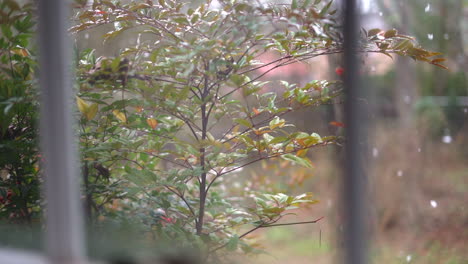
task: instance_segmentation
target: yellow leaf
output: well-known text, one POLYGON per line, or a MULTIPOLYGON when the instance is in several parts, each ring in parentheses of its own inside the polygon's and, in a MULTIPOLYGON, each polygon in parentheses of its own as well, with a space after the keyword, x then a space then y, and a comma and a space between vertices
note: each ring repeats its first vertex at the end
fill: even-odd
POLYGON ((149 126, 153 129, 155 129, 156 128, 158 124, 157 120, 156 120, 153 118, 147 118, 147 120, 146 121, 149 126))
POLYGON ((90 106, 89 106, 84 114, 87 120, 89 121, 93 119, 96 115, 98 111, 98 105, 95 103, 94 103, 90 106))
POLYGON ((84 115, 86 114, 87 110, 89 107, 89 105, 83 100, 77 96, 76 95, 77 104, 79 111, 84 115))
POLYGON ((27 50, 23 48, 15 48, 11 50, 11 52, 17 55, 19 55, 23 57, 27 57, 29 55, 27 50))
POLYGON ((126 124, 127 119, 125 113, 119 111, 119 110, 116 109, 111 112, 117 117, 115 118, 117 118, 123 122, 125 122, 126 124))
POLYGON ((307 153, 307 150, 309 149, 301 149, 299 150, 298 150, 296 154, 297 156, 302 158, 303 156, 304 158, 307 153))

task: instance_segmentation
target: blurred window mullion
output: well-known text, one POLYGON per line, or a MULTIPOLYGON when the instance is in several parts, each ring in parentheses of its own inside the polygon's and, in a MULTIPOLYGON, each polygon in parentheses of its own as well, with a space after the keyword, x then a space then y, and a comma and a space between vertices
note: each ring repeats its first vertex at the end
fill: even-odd
POLYGON ((66 30, 70 5, 68 1, 58 0, 40 0, 39 5, 39 24, 40 70, 41 103, 40 130, 41 148, 45 162, 44 166, 45 182, 44 192, 47 203, 46 208, 47 215, 46 219, 46 232, 45 236, 46 254, 51 263, 85 263, 83 221, 82 208, 80 204, 78 171, 77 166, 77 159, 72 118, 72 96, 71 51, 66 30))
POLYGON ((344 24, 343 28, 344 44, 344 51, 343 58, 345 72, 344 70, 345 101, 344 112, 345 122, 347 126, 346 133, 346 140, 344 160, 344 167, 342 173, 342 206, 344 217, 344 263, 355 264, 364 264, 368 263, 367 247, 366 220, 365 216, 367 211, 365 178, 366 174, 363 162, 363 156, 366 152, 366 140, 365 135, 367 131, 364 109, 361 105, 363 100, 359 100, 365 97, 364 83, 360 81, 358 51, 360 28, 360 20, 358 9, 357 0, 343 0, 344 16, 344 24))

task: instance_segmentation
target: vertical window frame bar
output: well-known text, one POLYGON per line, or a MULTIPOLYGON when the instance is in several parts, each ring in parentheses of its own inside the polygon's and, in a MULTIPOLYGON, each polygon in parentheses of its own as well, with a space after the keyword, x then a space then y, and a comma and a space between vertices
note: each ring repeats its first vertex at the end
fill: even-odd
POLYGON ((46 232, 45 236, 46 254, 52 263, 84 263, 85 258, 82 207, 80 203, 79 186, 79 175, 77 167, 76 140, 73 127, 72 108, 73 103, 72 92, 72 77, 71 51, 66 28, 70 2, 62 0, 40 0, 38 8, 39 13, 39 50, 41 98, 40 131, 41 150, 45 160, 44 167, 45 186, 43 190, 46 200, 46 232))
POLYGON ((359 39, 360 29, 360 19, 358 9, 357 0, 343 0, 344 20, 343 30, 344 42, 344 52, 343 56, 344 66, 344 76, 345 96, 344 115, 346 126, 346 141, 344 155, 344 169, 342 175, 342 205, 344 216, 344 230, 343 234, 344 242, 344 259, 343 263, 354 264, 364 264, 368 263, 368 257, 367 253, 368 241, 366 218, 367 212, 367 202, 366 173, 363 162, 366 155, 367 148, 366 144, 367 122, 362 100, 358 100, 365 97, 365 88, 360 76, 360 62, 358 56, 359 39))

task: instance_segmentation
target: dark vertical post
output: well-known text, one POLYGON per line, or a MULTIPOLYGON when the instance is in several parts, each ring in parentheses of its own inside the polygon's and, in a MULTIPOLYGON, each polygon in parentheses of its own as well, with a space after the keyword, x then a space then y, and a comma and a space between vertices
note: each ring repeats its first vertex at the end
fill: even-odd
POLYGON ((80 204, 79 185, 76 150, 74 145, 75 139, 72 124, 72 113, 71 108, 73 104, 71 74, 71 51, 66 30, 69 2, 64 0, 39 0, 39 24, 41 111, 40 128, 41 144, 44 162, 46 210, 46 242, 47 254, 53 263, 80 263, 84 258, 84 252, 82 208, 80 204))
POLYGON ((345 103, 344 110, 344 114, 346 125, 345 164, 343 174, 343 196, 344 222, 345 263, 354 264, 363 264, 367 263, 367 246, 366 203, 366 178, 363 160, 365 157, 366 146, 365 142, 366 124, 363 102, 364 93, 363 84, 360 80, 358 52, 358 45, 360 28, 359 21, 359 17, 356 0, 343 0, 344 8, 344 69, 345 103))

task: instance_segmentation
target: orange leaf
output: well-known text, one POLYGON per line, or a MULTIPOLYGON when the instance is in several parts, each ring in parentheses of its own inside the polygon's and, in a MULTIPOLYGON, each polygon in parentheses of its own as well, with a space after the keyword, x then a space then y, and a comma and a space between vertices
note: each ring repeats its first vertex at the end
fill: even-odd
POLYGON ((253 111, 255 115, 258 115, 262 112, 260 111, 256 108, 254 106, 253 111))
POLYGON ((306 140, 301 138, 299 139, 295 139, 296 143, 304 147, 306 146, 305 141, 306 140))
POLYGON ((306 156, 308 150, 306 149, 301 149, 297 151, 296 155, 299 157, 305 157, 305 154, 306 156))
POLYGON ((140 113, 144 110, 143 107, 139 106, 137 106, 136 109, 137 112, 140 113))
POLYGON ((158 124, 157 120, 156 120, 153 118, 147 118, 147 120, 146 121, 149 126, 153 129, 155 129, 156 128, 158 124))
POLYGON ((330 125, 338 127, 345 127, 345 124, 344 123, 335 121, 333 121, 329 122, 330 125))
POLYGON ((438 59, 434 59, 430 62, 433 63, 439 63, 447 60, 444 58, 436 58, 438 59))
POLYGON ((436 63, 430 63, 441 68, 448 70, 449 68, 443 65, 436 63))

